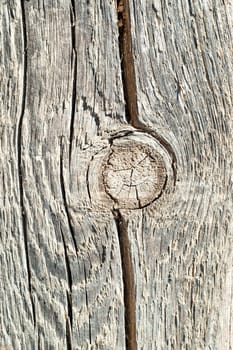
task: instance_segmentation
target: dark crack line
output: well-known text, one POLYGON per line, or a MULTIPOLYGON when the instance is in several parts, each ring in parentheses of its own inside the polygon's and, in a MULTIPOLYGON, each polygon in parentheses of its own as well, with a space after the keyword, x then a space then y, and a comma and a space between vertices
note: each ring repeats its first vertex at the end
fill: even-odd
POLYGON ((118 30, 119 28, 119 50, 121 62, 121 67, 123 88, 125 103, 125 112, 128 123, 137 128, 138 126, 138 114, 136 84, 136 79, 135 75, 133 54, 132 49, 131 28, 130 23, 130 19, 129 0, 117 0, 118 30))
MULTIPOLYGON (((66 269, 67 275, 67 279, 69 290, 68 292, 67 290, 67 300, 68 316, 70 323, 71 329, 72 331, 73 322, 72 301, 72 274, 70 265, 69 260, 64 234, 62 228, 60 230, 63 243, 65 258, 66 269)), ((61 143, 60 148, 60 181, 62 196, 66 214, 69 228, 73 242, 76 252, 77 252, 76 246, 76 242, 74 238, 74 234, 72 225, 71 224, 67 206, 66 196, 65 192, 65 188, 63 172, 63 148, 61 143)))
POLYGON ((88 164, 86 175, 86 177, 87 191, 90 204, 92 202, 91 198, 90 183, 89 184, 90 169, 91 163, 94 157, 93 155, 92 158, 90 162, 88 164))
POLYGON ((137 350, 136 335, 136 295, 134 277, 134 273, 131 254, 130 247, 130 243, 127 230, 127 224, 120 211, 121 210, 112 210, 118 234, 119 243, 120 249, 122 270, 123 288, 124 297, 125 317, 125 334, 126 350, 137 350))
POLYGON ((88 298, 87 285, 87 276, 85 262, 84 264, 84 271, 85 287, 85 296, 86 306, 88 314, 89 326, 89 342, 91 345, 92 339, 91 322, 91 320, 89 306, 88 298))
POLYGON ((175 153, 172 148, 166 140, 160 135, 156 131, 152 130, 147 126, 139 120, 138 114, 137 99, 137 91, 136 78, 134 64, 134 60, 132 46, 131 26, 129 0, 117 0, 117 13, 118 17, 119 39, 119 51, 121 62, 121 68, 123 88, 125 103, 125 110, 126 118, 129 124, 133 127, 139 131, 146 133, 150 135, 154 138, 163 146, 170 156, 172 160, 172 167, 174 178, 174 187, 176 183, 177 173, 177 159, 175 153))
MULTIPOLYGON (((68 223, 68 225, 72 240, 75 249, 75 253, 77 256, 77 244, 75 238, 75 234, 74 229, 72 225, 70 216, 68 208, 66 194, 64 178, 63 169, 63 150, 62 139, 61 137, 60 152, 60 181, 62 197, 66 215, 68 223)), ((68 315, 69 321, 70 319, 71 332, 72 334, 73 321, 72 300, 72 276, 68 255, 65 240, 63 232, 61 231, 64 248, 65 257, 67 274, 69 289, 69 293, 67 293, 68 315)), ((71 335, 67 333, 67 347, 68 345, 68 340, 70 339, 71 335)))
POLYGON ((73 286, 72 280, 72 276, 71 269, 68 256, 66 244, 63 232, 61 228, 61 233, 63 244, 65 257, 65 261, 67 276, 67 280, 69 289, 67 292, 67 301, 68 315, 70 322, 71 329, 72 329, 73 321, 72 302, 72 284, 73 286))
POLYGON ((72 342, 72 334, 70 320, 69 316, 66 320, 66 346, 67 350, 71 350, 73 349, 72 342))
MULTIPOLYGON (((81 97, 83 104, 83 108, 85 111, 89 111, 91 116, 92 116, 95 122, 97 130, 97 135, 99 135, 100 125, 100 119, 98 113, 95 112, 95 106, 96 94, 96 90, 95 88, 94 97, 94 101, 93 106, 88 105, 87 102, 87 98, 84 96, 81 97)), ((95 87, 97 83, 96 80, 96 76, 95 78, 95 87)))
MULTIPOLYGON (((175 154, 171 146, 160 136, 156 132, 151 130, 139 120, 138 114, 137 95, 136 79, 132 46, 131 27, 129 0, 116 0, 119 32, 119 53, 121 64, 121 69, 125 106, 125 114, 127 122, 134 128, 140 132, 144 132, 150 135, 154 138, 164 147, 171 157, 172 161, 172 167, 174 175, 174 186, 176 182, 176 166, 177 162, 175 154)), ((136 333, 136 302, 133 264, 130 249, 130 242, 127 228, 127 224, 119 209, 112 209, 118 233, 121 258, 124 295, 125 319, 125 332, 126 350, 136 350, 137 346, 136 333)), ((158 197, 145 206, 141 206, 136 187, 135 188, 139 206, 141 209, 150 204, 161 196, 167 184, 167 176, 162 190, 158 197)), ((106 194, 112 197, 107 188, 105 183, 106 194)), ((131 183, 132 181, 132 172, 131 174, 131 183)), ((115 202, 117 201, 113 198, 115 202)))
POLYGON ((62 139, 61 137, 60 150, 60 181, 62 196, 64 206, 67 219, 69 228, 74 246, 76 255, 77 255, 77 244, 75 238, 75 234, 74 229, 72 225, 70 216, 67 202, 65 186, 63 170, 63 150, 62 139))
POLYGON ((137 187, 135 187, 136 198, 137 198, 139 209, 141 206, 141 202, 139 196, 137 187))
MULTIPOLYGON (((138 115, 137 95, 136 78, 132 45, 130 11, 129 0, 116 0, 119 32, 119 52, 121 64, 121 69, 125 107, 125 114, 127 122, 138 131, 146 133, 150 135, 158 141, 163 146, 170 156, 172 160, 172 167, 174 178, 174 187, 176 182, 177 160, 174 152, 172 148, 165 139, 157 134, 157 132, 150 129, 140 121, 138 115)), ((113 213, 118 233, 121 258, 124 295, 125 317, 125 325, 126 347, 127 350, 136 350, 137 346, 136 335, 136 302, 133 265, 130 249, 130 242, 127 228, 127 224, 120 211, 120 210, 113 209, 113 213)), ((167 176, 161 193, 148 204, 144 206, 141 205, 136 187, 136 194, 140 209, 144 208, 151 204, 161 196, 167 184, 167 176)), ((110 197, 112 197, 110 193, 107 191, 110 197)), ((132 181, 132 172, 131 174, 131 183, 132 181)))
POLYGON ((72 148, 74 133, 75 107, 76 109, 77 88, 77 60, 76 39, 76 35, 75 31, 76 21, 76 17, 75 4, 74 0, 71 0, 70 18, 71 26, 71 31, 72 51, 72 66, 73 70, 72 85, 71 109, 70 132, 69 141, 70 141, 69 148, 69 166, 71 162, 72 148))
POLYGON ((22 128, 25 111, 26 100, 27 80, 28 61, 27 54, 27 35, 26 20, 24 4, 24 0, 21 0, 22 25, 23 47, 23 86, 21 106, 21 111, 18 124, 17 142, 18 170, 19 191, 22 222, 22 225, 24 237, 24 245, 26 258, 26 262, 28 281, 28 286, 32 308, 32 315, 34 328, 36 324, 36 317, 35 306, 32 295, 32 291, 31 274, 29 254, 28 243, 28 237, 27 224, 26 213, 24 203, 23 173, 22 168, 23 168, 22 159, 22 149, 21 145, 22 139, 22 128))

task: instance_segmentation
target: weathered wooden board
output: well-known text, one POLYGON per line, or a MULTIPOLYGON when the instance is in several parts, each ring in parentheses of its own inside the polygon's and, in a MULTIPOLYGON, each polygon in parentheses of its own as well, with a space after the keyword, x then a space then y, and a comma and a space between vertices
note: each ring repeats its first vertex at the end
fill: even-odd
MULTIPOLYGON (((28 1, 12 0, 0 2, 1 44, 0 67, 1 96, 0 119, 0 345, 13 349, 125 349, 125 285, 117 222, 113 209, 114 203, 99 184, 102 175, 101 164, 103 158, 109 163, 110 136, 115 132, 134 129, 126 122, 118 36, 116 1, 48 0, 28 1)), ((232 312, 233 305, 232 234, 232 182, 232 91, 233 87, 232 36, 233 10, 230 1, 179 1, 131 0, 130 4, 132 39, 137 89, 137 98, 140 120, 169 143, 177 158, 177 180, 153 204, 137 210, 128 210, 126 204, 120 212, 128 233, 133 266, 136 295, 136 336, 138 349, 233 349, 232 312)), ((156 148, 151 140, 135 132, 130 138, 130 142, 138 138, 156 148)), ((132 149, 138 152, 134 142, 132 149)))
POLYGON ((101 214, 89 212, 85 195, 87 191, 85 179, 86 165, 93 154, 88 151, 97 133, 114 120, 114 115, 121 112, 118 101, 122 98, 121 85, 115 81, 120 80, 117 35, 109 36, 103 40, 105 32, 117 31, 115 8, 113 4, 104 6, 97 4, 76 3, 76 18, 71 3, 65 1, 27 2, 1 2, 2 39, 1 78, 2 107, 1 112, 1 264, 1 316, 0 343, 16 349, 52 349, 101 347, 106 348, 124 348, 124 310, 122 300, 122 287, 119 250, 115 225, 101 214), (72 153, 71 162, 69 169, 69 149, 72 153), (108 57, 103 61, 104 52, 109 52, 108 57), (77 210, 73 216, 70 206, 77 210))
POLYGON ((233 345, 232 316, 232 145, 232 90, 233 86, 232 63, 232 3, 223 1, 178 1, 173 3, 168 1, 134 1, 131 12, 138 93, 139 117, 166 138, 175 150, 178 161, 177 169, 178 173, 174 196, 162 203, 160 209, 150 215, 148 210, 143 211, 141 221, 136 222, 134 216, 130 221, 133 249, 138 268, 137 272, 138 338, 139 348, 156 349, 231 349, 233 345))

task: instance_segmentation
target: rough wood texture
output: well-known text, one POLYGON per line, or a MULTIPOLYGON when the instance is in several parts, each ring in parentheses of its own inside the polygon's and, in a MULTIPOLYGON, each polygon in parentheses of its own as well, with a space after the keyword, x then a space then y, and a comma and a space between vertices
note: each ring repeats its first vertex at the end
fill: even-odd
POLYGON ((129 1, 132 43, 137 90, 138 119, 149 130, 148 137, 160 136, 161 148, 167 164, 174 163, 173 155, 166 146, 175 154, 177 165, 177 176, 174 189, 173 172, 168 170, 168 185, 157 201, 143 209, 121 209, 116 215, 116 202, 106 195, 100 176, 102 163, 108 154, 114 134, 123 137, 129 132, 136 136, 125 112, 121 59, 119 52, 119 18, 115 1, 49 0, 29 1, 12 0, 0 2, 0 74, 1 90, 0 123, 0 347, 10 349, 125 349, 128 344, 124 335, 134 333, 133 327, 125 325, 127 304, 131 321, 135 315, 137 349, 222 350, 233 348, 233 303, 232 236, 233 228, 232 167, 232 92, 233 86, 232 37, 233 9, 230 1, 210 0, 199 1, 179 0, 175 2, 148 0, 129 1), (130 246, 126 253, 134 273, 130 282, 131 291, 135 285, 135 311, 130 309, 132 305, 125 295, 127 291, 125 278, 129 270, 122 265, 122 243, 118 234, 122 227, 127 231, 130 246))

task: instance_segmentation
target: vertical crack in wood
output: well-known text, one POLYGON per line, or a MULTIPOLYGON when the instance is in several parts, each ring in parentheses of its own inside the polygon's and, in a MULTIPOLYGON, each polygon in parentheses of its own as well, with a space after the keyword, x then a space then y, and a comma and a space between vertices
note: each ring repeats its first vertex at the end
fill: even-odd
POLYGON ((136 301, 135 290, 134 275, 132 259, 131 254, 130 243, 127 230, 127 224, 120 211, 121 210, 113 210, 113 214, 117 229, 119 241, 120 251, 121 257, 122 273, 124 293, 125 320, 125 332, 126 350, 137 350, 136 333, 136 301))
POLYGON ((172 165, 174 180, 174 187, 176 183, 177 173, 177 159, 175 153, 172 148, 166 140, 154 130, 152 130, 139 120, 138 112, 137 99, 137 90, 136 79, 132 46, 131 24, 130 15, 130 11, 129 0, 116 0, 117 4, 118 27, 119 29, 119 50, 121 62, 121 67, 122 79, 125 103, 125 110, 126 118, 129 124, 135 128, 148 134, 155 138, 166 150, 170 156, 172 160, 172 165))
MULTIPOLYGON (((133 54, 132 45, 130 11, 129 0, 116 0, 118 21, 119 37, 119 51, 121 63, 121 68, 123 88, 125 103, 125 113, 128 123, 139 131, 145 132, 153 137, 166 149, 172 160, 172 165, 175 187, 177 170, 176 167, 177 161, 176 156, 172 148, 164 138, 158 135, 156 131, 150 129, 139 120, 138 112, 136 79, 133 54)), ((124 290, 125 318, 126 348, 131 350, 136 349, 137 345, 136 340, 136 304, 134 280, 134 274, 132 260, 130 252, 130 245, 126 223, 119 210, 113 212, 118 231, 121 256, 124 290)))
POLYGON ((66 320, 66 346, 67 350, 71 350, 73 349, 72 342, 72 333, 70 321, 69 316, 66 320))
POLYGON ((75 31, 76 21, 76 17, 75 4, 74 0, 71 0, 70 18, 71 26, 71 31, 72 51, 72 66, 73 70, 72 85, 71 109, 71 111, 70 130, 69 143, 70 141, 69 148, 69 166, 70 166, 72 150, 73 139, 74 129, 75 109, 76 107, 77 87, 77 60, 76 39, 76 35, 75 31))
POLYGON ((69 290, 68 292, 67 290, 67 307, 68 311, 67 313, 70 324, 71 330, 72 328, 73 322, 72 303, 72 275, 69 261, 66 244, 63 232, 61 228, 61 234, 64 250, 65 258, 65 262, 67 275, 67 279, 69 290))
POLYGON ((75 234, 74 229, 72 225, 67 202, 65 184, 64 180, 63 167, 63 150, 62 139, 61 137, 60 146, 60 181, 62 197, 66 215, 70 232, 75 249, 75 253, 77 254, 77 244, 75 238, 75 234))
MULTIPOLYGON (((136 85, 132 47, 130 21, 129 0, 117 0, 117 11, 119 35, 119 51, 121 62, 121 68, 123 88, 125 103, 125 113, 127 122, 136 128, 139 128, 136 85)), ((122 271, 124 294, 125 322, 125 334, 126 350, 134 350, 137 348, 136 337, 136 304, 134 278, 134 274, 130 248, 130 244, 127 229, 127 225, 119 210, 114 210, 113 213, 118 233, 119 243, 121 258, 122 271)))
POLYGON ((92 340, 91 323, 90 313, 89 306, 88 298, 87 287, 87 276, 85 262, 84 265, 84 272, 85 288, 85 292, 86 306, 88 314, 89 326, 89 344, 91 344, 92 340))
POLYGON ((136 128, 140 127, 138 117, 137 96, 135 72, 134 67, 134 62, 132 50, 131 30, 130 21, 129 0, 117 0, 118 30, 119 28, 119 48, 121 63, 121 67, 123 87, 125 103, 125 108, 126 118, 129 124, 130 124, 136 128))
POLYGON ((21 105, 21 110, 18 124, 17 137, 17 147, 18 177, 19 187, 20 205, 22 221, 22 226, 24 238, 24 245, 26 258, 26 262, 28 281, 28 287, 30 296, 30 300, 32 308, 32 315, 34 328, 36 324, 36 317, 35 306, 32 294, 31 273, 29 256, 28 245, 28 237, 27 226, 26 213, 24 203, 23 173, 22 170, 23 165, 22 162, 22 150, 21 146, 22 138, 22 128, 23 120, 25 112, 26 99, 27 79, 27 37, 26 18, 25 13, 24 2, 25 1, 21 0, 20 5, 21 3, 22 27, 22 43, 23 55, 22 59, 23 63, 23 87, 21 105))
MULTIPOLYGON (((67 219, 69 228, 74 246, 75 248, 75 252, 77 255, 77 245, 76 243, 74 230, 71 221, 68 209, 66 195, 64 178, 63 169, 63 150, 62 139, 61 137, 60 146, 60 183, 63 202, 67 219)), ((72 300, 72 275, 66 245, 64 234, 61 228, 61 233, 64 249, 66 267, 68 284, 69 288, 69 292, 67 292, 67 301, 68 313, 68 317, 70 321, 71 330, 72 332, 73 321, 72 300)), ((70 330, 67 334, 67 344, 71 341, 70 336, 71 338, 70 332, 70 330)), ((69 330, 69 327, 66 329, 69 330)))

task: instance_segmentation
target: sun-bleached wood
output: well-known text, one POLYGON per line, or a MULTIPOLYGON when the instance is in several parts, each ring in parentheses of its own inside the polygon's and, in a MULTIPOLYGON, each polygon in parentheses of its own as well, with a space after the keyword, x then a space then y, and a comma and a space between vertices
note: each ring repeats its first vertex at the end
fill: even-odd
MULTIPOLYGON (((125 111, 118 38, 118 22, 115 1, 48 0, 30 1, 0 1, 0 36, 1 40, 0 73, 1 90, 0 111, 0 347, 12 349, 125 349, 124 290, 120 249, 113 202, 98 185, 102 160, 109 155, 109 141, 116 133, 139 132, 128 125, 125 111)), ((137 88, 138 119, 168 142, 177 157, 177 176, 174 188, 168 155, 164 153, 171 183, 155 203, 139 210, 121 209, 121 214, 128 232, 132 258, 136 291, 136 333, 138 349, 174 350, 233 349, 233 287, 232 252, 233 212, 232 101, 233 78, 232 45, 233 8, 229 1, 211 0, 197 1, 179 0, 175 2, 148 0, 130 0, 132 40, 137 88)))

